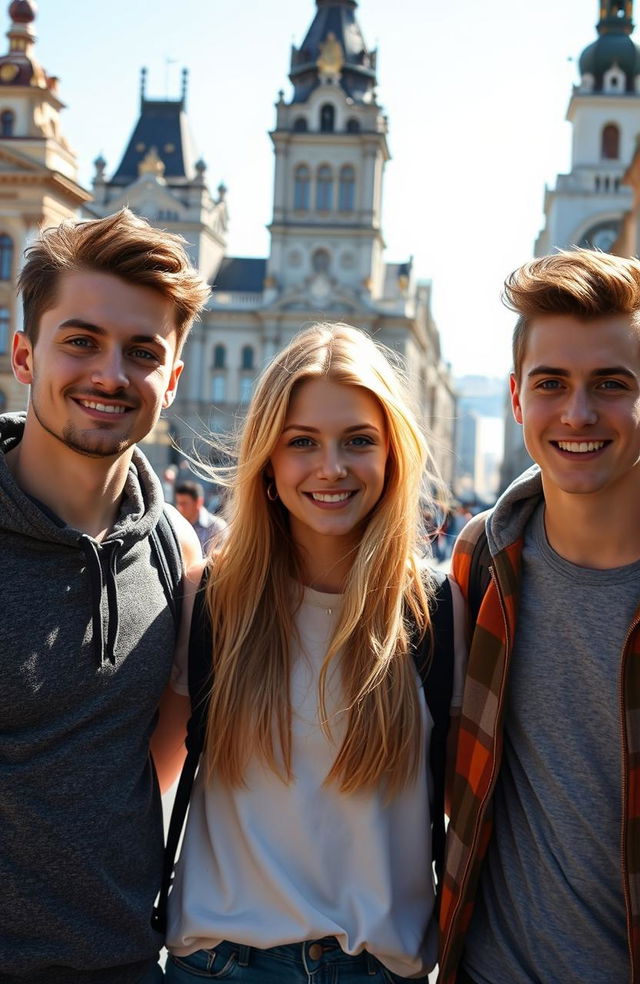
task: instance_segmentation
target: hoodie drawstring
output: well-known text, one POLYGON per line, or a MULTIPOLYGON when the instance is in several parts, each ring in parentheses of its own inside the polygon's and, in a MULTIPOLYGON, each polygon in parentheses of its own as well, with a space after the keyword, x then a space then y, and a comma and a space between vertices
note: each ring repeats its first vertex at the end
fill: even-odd
POLYGON ((117 581, 116 577, 118 552, 124 541, 117 539, 100 544, 84 533, 80 539, 81 545, 87 559, 87 567, 91 583, 93 644, 100 666, 108 661, 114 665, 116 661, 116 649, 119 632, 119 611, 117 581), (106 646, 102 610, 102 595, 106 584, 107 600, 107 631, 106 646))

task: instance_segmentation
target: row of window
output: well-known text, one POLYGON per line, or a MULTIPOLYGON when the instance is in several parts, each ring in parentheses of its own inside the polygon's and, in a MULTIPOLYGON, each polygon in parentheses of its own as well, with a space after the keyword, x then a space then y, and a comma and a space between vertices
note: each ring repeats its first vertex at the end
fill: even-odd
MULTIPOLYGON (((244 345, 241 351, 241 356, 240 369, 243 371, 253 371, 255 368, 255 355, 254 348, 250 345, 244 345)), ((222 344, 214 346, 212 368, 218 370, 227 369, 227 351, 226 346, 222 344)))
MULTIPOLYGON (((317 168, 315 175, 315 208, 320 211, 331 211, 334 207, 335 178, 332 168, 326 163, 317 168)), ((351 165, 345 165, 340 170, 337 183, 337 192, 338 210, 342 212, 349 212, 355 209, 355 191, 356 187, 355 170, 351 165)), ((293 207, 297 210, 308 210, 311 206, 311 192, 312 178, 310 168, 304 164, 299 164, 294 171, 294 198, 293 207)))
MULTIPOLYGON (((318 125, 320 132, 335 132, 335 108, 332 104, 328 103, 322 105, 319 112, 318 125)), ((294 132, 307 132, 309 128, 307 117, 302 116, 295 119, 293 126, 294 132)), ((354 118, 349 118, 346 122, 345 131, 349 133, 359 133, 361 129, 359 121, 354 118)))

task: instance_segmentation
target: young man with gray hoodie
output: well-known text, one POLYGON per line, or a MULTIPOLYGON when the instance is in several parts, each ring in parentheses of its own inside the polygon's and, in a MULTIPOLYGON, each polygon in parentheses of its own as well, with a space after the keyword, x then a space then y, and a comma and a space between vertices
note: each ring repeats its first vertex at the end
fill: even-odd
POLYGON ((474 518, 460 535, 454 552, 453 571, 466 596, 474 596, 482 568, 490 567, 490 581, 473 627, 456 754, 449 794, 451 817, 441 913, 442 927, 441 983, 450 984, 626 984, 640 980, 640 262, 584 249, 536 259, 515 272, 506 283, 506 300, 519 316, 514 336, 511 398, 514 417, 523 427, 525 444, 536 465, 510 486, 488 516, 474 518), (490 559, 481 560, 485 524, 490 559))
MULTIPOLYGON (((133 984, 155 980, 160 937, 151 929, 152 906, 160 881, 163 841, 159 782, 169 783, 180 765, 188 701, 168 688, 177 631, 158 551, 151 543, 164 507, 160 484, 136 444, 152 430, 161 412, 173 401, 182 367, 180 353, 188 331, 210 291, 189 262, 180 239, 155 229, 125 210, 108 218, 49 229, 29 248, 20 281, 25 327, 13 339, 12 362, 15 377, 30 388, 27 413, 0 416, 0 679, 0 980, 5 984, 133 984)), ((199 546, 191 528, 174 510, 172 518, 186 569, 198 561, 199 546)))

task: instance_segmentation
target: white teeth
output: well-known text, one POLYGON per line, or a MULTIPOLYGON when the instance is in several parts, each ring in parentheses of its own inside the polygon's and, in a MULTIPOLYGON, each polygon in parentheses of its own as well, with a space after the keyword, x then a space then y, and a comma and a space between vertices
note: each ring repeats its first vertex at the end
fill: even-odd
POLYGON ((351 492, 337 493, 333 494, 315 493, 311 493, 311 494, 314 501, 325 502, 329 503, 346 501, 351 496, 351 492))
POLYGON ((118 405, 108 405, 96 402, 81 400, 82 405, 88 408, 103 412, 115 414, 122 414, 126 411, 126 407, 118 405))
POLYGON ((604 441, 584 441, 578 442, 558 441, 558 447, 562 450, 574 453, 584 453, 598 450, 604 447, 604 441))

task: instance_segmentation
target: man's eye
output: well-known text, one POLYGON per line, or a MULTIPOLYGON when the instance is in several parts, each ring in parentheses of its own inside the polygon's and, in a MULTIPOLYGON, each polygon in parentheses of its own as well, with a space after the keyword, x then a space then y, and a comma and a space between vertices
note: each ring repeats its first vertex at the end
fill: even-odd
POLYGON ((600 382, 599 387, 600 389, 611 390, 618 390, 627 388, 625 384, 622 381, 614 379, 608 379, 600 382))
POLYGON ((544 390, 555 390, 560 388, 562 384, 561 384, 560 380, 554 379, 547 379, 539 382, 536 388, 544 390))
POLYGON ((74 347, 82 348, 86 348, 93 347, 95 343, 91 338, 84 336, 80 336, 67 339, 67 343, 74 347))
POLYGON ((137 349, 132 350, 131 353, 132 357, 138 359, 152 361, 158 361, 158 356, 153 352, 148 350, 135 348, 137 349))

